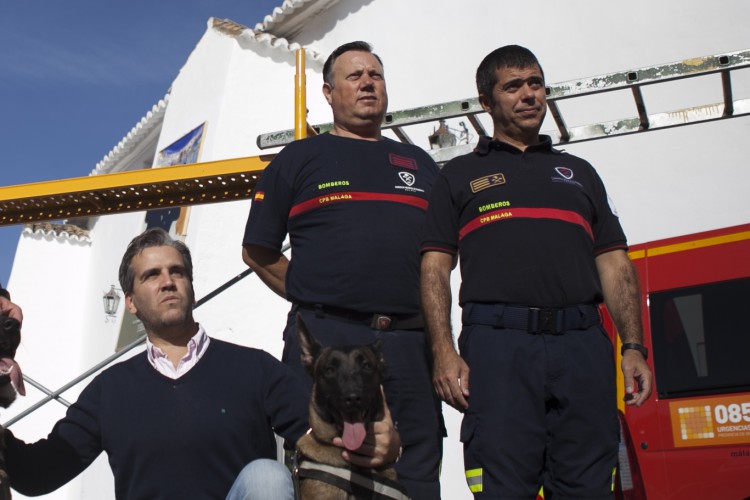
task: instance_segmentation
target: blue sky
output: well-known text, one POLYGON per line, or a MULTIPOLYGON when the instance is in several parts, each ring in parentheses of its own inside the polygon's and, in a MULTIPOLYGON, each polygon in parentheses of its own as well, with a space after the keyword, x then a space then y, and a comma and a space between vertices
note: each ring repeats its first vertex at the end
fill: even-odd
MULTIPOLYGON (((0 6, 0 185, 4 186, 86 176, 95 166, 165 94, 192 50, 204 33, 209 17, 227 18, 252 28, 284 0, 130 0, 126 2, 104 2, 100 0, 3 0, 0 6)), ((22 225, 0 227, 0 283, 7 284, 22 225)))

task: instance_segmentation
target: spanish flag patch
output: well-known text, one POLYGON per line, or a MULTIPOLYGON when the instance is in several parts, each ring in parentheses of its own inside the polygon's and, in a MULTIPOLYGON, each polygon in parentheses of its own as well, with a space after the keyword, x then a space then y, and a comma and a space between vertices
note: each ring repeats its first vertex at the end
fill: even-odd
POLYGON ((253 199, 255 201, 260 201, 264 200, 265 194, 263 191, 258 191, 260 192, 256 192, 253 199))

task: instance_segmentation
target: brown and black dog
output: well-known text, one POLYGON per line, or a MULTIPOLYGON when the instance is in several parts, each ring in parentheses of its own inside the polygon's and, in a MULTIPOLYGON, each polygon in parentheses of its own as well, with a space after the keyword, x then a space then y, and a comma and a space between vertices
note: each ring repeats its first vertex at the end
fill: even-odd
POLYGON ((302 500, 408 499, 403 488, 396 481, 396 471, 390 466, 378 469, 365 469, 352 465, 341 457, 341 448, 331 444, 334 437, 340 436, 347 450, 356 450, 364 443, 368 424, 382 419, 384 415, 384 400, 381 387, 385 371, 385 364, 380 348, 380 342, 363 346, 347 346, 323 347, 312 335, 298 314, 297 319, 297 329, 301 350, 301 361, 313 378, 313 386, 309 409, 311 431, 297 441, 297 450, 301 458, 298 466, 300 482, 299 492, 302 500))
MULTIPOLYGON (((14 319, 0 314, 0 406, 7 408, 12 404, 18 394, 25 395, 23 380, 19 365, 14 358, 21 339, 19 322, 14 319)), ((11 498, 8 477, 1 451, 5 448, 2 440, 2 429, 0 425, 0 500, 6 500, 11 498)))

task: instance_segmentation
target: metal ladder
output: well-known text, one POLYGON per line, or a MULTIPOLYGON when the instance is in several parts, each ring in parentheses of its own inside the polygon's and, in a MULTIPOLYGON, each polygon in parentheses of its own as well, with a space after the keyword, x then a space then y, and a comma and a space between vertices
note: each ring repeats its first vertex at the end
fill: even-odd
MULTIPOLYGON (((750 114, 750 98, 734 100, 732 87, 731 72, 750 67, 750 49, 725 54, 713 55, 660 65, 552 84, 546 88, 548 106, 558 130, 553 139, 554 144, 563 144, 585 141, 741 116, 750 114), (648 114, 642 91, 643 87, 682 79, 693 78, 720 72, 723 101, 664 113, 648 114), (639 116, 569 128, 558 105, 559 101, 608 92, 631 92, 639 116)), ((386 115, 382 128, 391 130, 402 142, 413 143, 404 129, 409 126, 454 118, 465 118, 479 135, 488 135, 476 115, 484 112, 476 98, 471 98, 393 112, 386 115)), ((256 142, 259 148, 264 149, 286 145, 294 139, 293 130, 285 130, 259 135, 256 142)), ((471 145, 460 145, 428 151, 439 164, 456 156, 471 151, 471 145)), ((328 132, 332 127, 332 122, 313 126, 318 133, 328 132)))

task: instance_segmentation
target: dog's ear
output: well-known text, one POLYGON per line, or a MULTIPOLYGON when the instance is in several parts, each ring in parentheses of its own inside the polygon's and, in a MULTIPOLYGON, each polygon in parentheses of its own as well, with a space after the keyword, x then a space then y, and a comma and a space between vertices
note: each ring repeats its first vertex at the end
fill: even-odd
POLYGON ((309 331, 300 314, 296 314, 296 328, 301 352, 300 357, 301 365, 311 372, 315 360, 319 354, 321 349, 321 346, 309 331))

